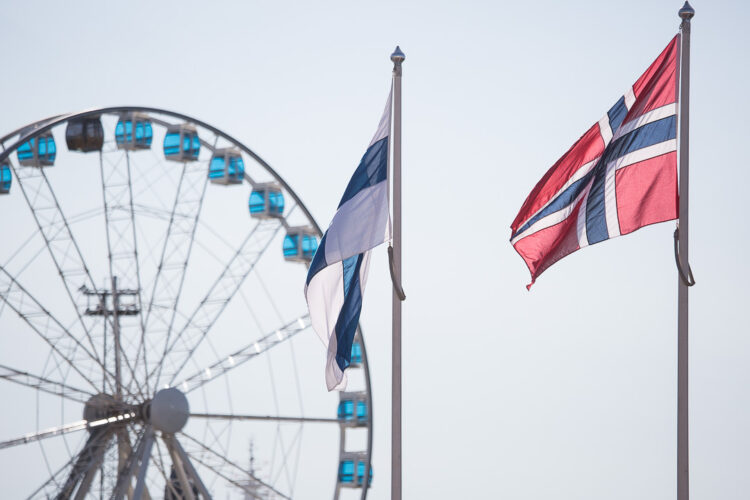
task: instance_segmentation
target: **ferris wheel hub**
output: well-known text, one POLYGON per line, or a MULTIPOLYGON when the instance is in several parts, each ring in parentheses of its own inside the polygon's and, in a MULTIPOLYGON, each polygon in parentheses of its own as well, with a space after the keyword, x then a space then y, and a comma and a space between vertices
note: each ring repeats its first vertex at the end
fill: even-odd
POLYGON ((83 414, 83 418, 89 422, 94 421, 111 416, 113 407, 115 406, 115 399, 110 395, 101 393, 93 396, 85 403, 83 414))
POLYGON ((182 429, 187 421, 189 414, 189 405, 186 397, 178 388, 166 388, 157 392, 149 404, 146 413, 148 421, 158 430, 167 433, 175 433, 182 429))

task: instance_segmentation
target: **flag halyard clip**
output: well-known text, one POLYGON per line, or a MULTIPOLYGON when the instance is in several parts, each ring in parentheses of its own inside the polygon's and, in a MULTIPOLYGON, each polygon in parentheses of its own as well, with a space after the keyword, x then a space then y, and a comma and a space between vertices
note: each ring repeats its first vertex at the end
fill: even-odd
POLYGON ((406 297, 400 283, 397 283, 395 276, 394 262, 393 257, 393 247, 389 244, 388 248, 389 266, 390 275, 394 290, 400 301, 404 301, 406 297))
POLYGON ((674 245, 675 261, 678 272, 682 281, 686 286, 690 287, 694 286, 696 282, 693 276, 692 270, 690 265, 688 262, 688 271, 687 276, 684 272, 680 263, 679 254, 679 227, 677 227, 674 232, 674 245))

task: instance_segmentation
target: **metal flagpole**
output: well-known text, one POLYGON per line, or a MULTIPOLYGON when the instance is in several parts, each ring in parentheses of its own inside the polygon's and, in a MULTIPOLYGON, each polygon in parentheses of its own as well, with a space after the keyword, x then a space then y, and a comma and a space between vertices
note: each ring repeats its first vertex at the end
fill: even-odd
POLYGON ((402 66, 405 56, 398 46, 390 57, 394 64, 393 73, 394 96, 393 119, 393 245, 391 268, 394 285, 392 301, 392 425, 391 448, 391 500, 402 500, 402 457, 401 436, 402 432, 401 419, 401 302, 404 296, 399 294, 401 282, 401 128, 401 86, 402 66))
POLYGON ((678 239, 679 247, 678 270, 680 275, 678 285, 678 388, 677 455, 677 500, 689 500, 689 461, 688 446, 689 440, 688 395, 688 288, 691 284, 692 278, 689 265, 688 243, 689 227, 688 219, 689 193, 689 96, 690 40, 691 19, 695 12, 687 1, 677 14, 681 17, 680 78, 679 97, 680 101, 679 142, 679 206, 678 239), (688 271, 687 279, 684 270, 688 271))

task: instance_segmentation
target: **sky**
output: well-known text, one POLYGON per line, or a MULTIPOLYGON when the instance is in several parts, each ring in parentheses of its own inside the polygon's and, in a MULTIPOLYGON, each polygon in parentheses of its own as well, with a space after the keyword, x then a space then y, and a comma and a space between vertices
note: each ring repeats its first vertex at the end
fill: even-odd
MULTIPOLYGON (((547 270, 527 292, 528 271, 509 243, 509 225, 532 187, 573 142, 605 113, 678 32, 680 1, 540 1, 536 2, 476 1, 452 2, 248 2, 6 3, 1 8, 5 76, 0 81, 0 132, 5 133, 46 116, 99 106, 139 104, 177 111, 210 123, 250 146, 288 182, 323 228, 329 223, 350 176, 374 132, 390 86, 390 54, 398 43, 406 55, 403 70, 403 284, 407 297, 403 307, 403 498, 659 499, 676 497, 676 381, 677 279, 672 246, 673 221, 574 253, 547 270)), ((738 148, 748 139, 750 33, 744 28, 750 7, 745 1, 695 1, 692 37, 691 112, 690 259, 697 283, 690 291, 690 479, 692 499, 741 499, 750 488, 750 395, 750 341, 746 318, 749 228, 741 219, 750 166, 738 148)), ((388 498, 390 443, 390 285, 385 247, 374 251, 361 319, 370 360, 375 426, 372 499, 388 498)), ((304 374, 312 390, 325 391, 322 369, 304 374)), ((303 356, 320 357, 311 366, 322 368, 324 350, 312 340, 303 356)), ((287 292, 300 301, 303 278, 287 292)), ((0 461, 18 467, 6 450, 0 450, 0 461)), ((16 393, 0 384, 7 398, 16 393)), ((4 209, 6 223, 16 214, 4 209)))

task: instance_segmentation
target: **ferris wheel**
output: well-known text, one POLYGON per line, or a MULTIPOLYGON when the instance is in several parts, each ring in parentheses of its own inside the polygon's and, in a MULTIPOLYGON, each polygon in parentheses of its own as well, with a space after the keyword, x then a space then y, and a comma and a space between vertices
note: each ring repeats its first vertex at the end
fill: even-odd
POLYGON ((0 138, 0 211, 4 219, 0 241, 0 387, 7 405, 0 434, 0 466, 11 473, 4 481, 4 495, 35 498, 325 498, 365 498, 371 482, 372 403, 366 353, 361 330, 355 335, 347 392, 328 394, 323 390, 321 348, 311 329, 302 291, 306 270, 322 232, 298 196, 260 156, 221 130, 183 114, 148 107, 111 107, 55 116, 33 123, 0 138))

